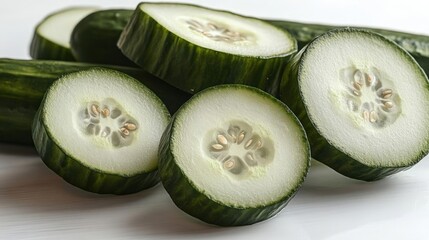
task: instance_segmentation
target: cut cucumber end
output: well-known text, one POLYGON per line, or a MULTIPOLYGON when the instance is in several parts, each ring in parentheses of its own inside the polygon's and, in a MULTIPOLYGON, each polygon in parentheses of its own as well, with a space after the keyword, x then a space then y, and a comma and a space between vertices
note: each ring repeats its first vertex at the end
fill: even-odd
POLYGON ((121 194, 135 192, 152 186, 158 182, 157 171, 158 160, 157 155, 160 138, 169 120, 169 114, 166 108, 156 95, 136 80, 120 72, 104 69, 92 69, 67 75, 61 78, 52 85, 47 92, 33 124, 33 137, 35 145, 44 162, 53 170, 67 181, 78 187, 92 192, 121 194))
POLYGON ((219 85, 198 93, 176 113, 170 125, 164 133, 160 148, 160 175, 164 186, 177 206, 189 214, 209 223, 228 226, 250 224, 268 219, 280 211, 296 192, 306 175, 310 161, 309 146, 302 127, 294 115, 284 104, 260 90, 242 85, 219 85))
POLYGON ((70 36, 76 24, 83 18, 98 9, 94 7, 74 7, 72 8, 67 8, 53 13, 42 20, 35 29, 35 31, 30 48, 30 56, 34 59, 59 60, 74 60, 70 47, 70 36))
POLYGON ((194 93, 211 86, 226 83, 240 83, 257 87, 270 92, 275 92, 278 86, 279 75, 290 55, 296 52, 297 46, 296 40, 288 33, 264 21, 227 12, 186 4, 158 3, 143 3, 138 6, 119 39, 118 46, 127 57, 149 72, 177 87, 188 92, 194 93))
POLYGON ((288 66, 281 89, 281 97, 301 118, 310 137, 314 158, 325 163, 341 173, 351 177, 366 180, 375 180, 410 167, 424 157, 429 152, 429 132, 427 128, 429 121, 429 100, 429 87, 426 75, 411 56, 396 44, 377 34, 362 30, 346 28, 332 31, 320 36, 305 47, 288 66), (296 92, 292 93, 292 89, 299 90, 300 98, 296 92))

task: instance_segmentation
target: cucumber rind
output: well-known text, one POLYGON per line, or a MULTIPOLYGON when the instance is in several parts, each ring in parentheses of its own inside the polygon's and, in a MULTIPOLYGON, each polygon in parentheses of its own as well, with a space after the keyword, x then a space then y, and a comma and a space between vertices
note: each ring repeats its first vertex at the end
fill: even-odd
MULTIPOLYGON (((143 3, 138 6, 124 30, 117 43, 123 54, 147 71, 162 79, 170 84, 187 92, 194 93, 211 86, 222 84, 231 83, 244 84, 257 87, 271 93, 276 94, 279 83, 282 70, 292 54, 296 52, 297 46, 296 40, 285 31, 277 28, 282 31, 289 37, 293 44, 293 49, 289 52, 270 57, 250 56, 243 56, 217 51, 199 46, 179 37, 168 30, 148 14, 141 9, 143 3)), ((196 6, 190 4, 183 5, 196 6)), ((229 13, 231 12, 219 11, 229 13)))
POLYGON ((173 116, 160 141, 159 154, 159 172, 162 184, 172 199, 176 206, 188 214, 201 220, 207 223, 222 226, 235 226, 248 225, 269 219, 279 213, 288 203, 294 196, 301 186, 307 174, 310 167, 310 148, 308 144, 307 136, 301 124, 289 108, 281 102, 270 95, 265 93, 258 89, 246 86, 225 84, 206 89, 196 95, 183 105, 173 116), (305 153, 308 160, 305 168, 297 184, 285 195, 264 205, 263 204, 253 207, 246 207, 229 205, 221 202, 208 195, 203 189, 199 189, 186 175, 176 162, 172 149, 174 144, 172 137, 178 117, 181 111, 189 106, 193 99, 197 98, 206 91, 213 89, 227 88, 232 86, 238 88, 246 88, 257 92, 283 106, 293 119, 302 132, 302 139, 297 140, 307 144, 305 153))
MULTIPOLYGON (((303 101, 302 93, 299 83, 299 76, 303 61, 302 60, 305 56, 307 48, 311 46, 311 43, 317 40, 321 36, 318 36, 301 49, 291 60, 286 67, 279 90, 279 98, 289 106, 299 119, 307 133, 310 144, 311 154, 313 158, 323 163, 344 176, 360 180, 369 181, 373 181, 381 179, 393 174, 409 169, 429 153, 429 141, 425 148, 414 157, 409 159, 407 164, 385 165, 372 165, 360 162, 348 154, 340 150, 331 142, 328 139, 321 135, 317 125, 313 121, 312 117, 303 101)), ((370 33, 397 47, 401 54, 410 61, 415 63, 417 69, 422 75, 426 76, 425 72, 418 64, 414 58, 404 49, 392 41, 377 33, 372 32, 365 29, 347 28, 333 29, 323 35, 335 34, 338 31, 358 31, 370 33)), ((429 91, 429 85, 426 86, 429 91)))
POLYGON ((70 49, 66 47, 59 45, 44 37, 39 34, 37 28, 35 32, 31 42, 30 49, 30 54, 31 58, 35 59, 48 60, 55 60, 72 61, 76 61, 70 49))
MULTIPOLYGON (((51 132, 47 124, 45 104, 48 97, 49 89, 37 111, 32 124, 32 136, 35 147, 45 165, 56 173, 69 183, 84 190, 96 193, 105 194, 114 194, 119 195, 135 193, 154 186, 160 181, 157 166, 129 174, 124 174, 103 170, 97 169, 81 161, 73 156, 74 154, 63 148, 59 141, 51 132)), ((137 86, 159 106, 163 115, 169 118, 170 115, 161 100, 151 91, 136 80, 122 73, 112 70, 101 68, 92 68, 85 71, 100 71, 107 72, 126 79, 129 84, 133 84, 137 86)), ((59 81, 55 81, 48 89, 54 88, 59 81)), ((62 78, 68 78, 71 75, 67 75, 62 78)), ((80 73, 73 73, 74 76, 80 73)))

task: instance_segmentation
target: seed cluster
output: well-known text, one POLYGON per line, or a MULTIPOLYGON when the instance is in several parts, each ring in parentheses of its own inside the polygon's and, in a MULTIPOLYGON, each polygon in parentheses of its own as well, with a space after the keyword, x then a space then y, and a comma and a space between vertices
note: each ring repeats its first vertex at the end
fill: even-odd
POLYGON ((215 41, 222 41, 230 43, 243 42, 248 40, 246 36, 243 34, 238 32, 232 31, 225 27, 222 27, 210 22, 204 23, 201 22, 194 19, 190 20, 185 21, 188 25, 189 29, 198 32, 207 37, 215 41))
POLYGON ((389 123, 391 123, 395 121, 400 112, 400 99, 398 94, 390 87, 384 87, 383 82, 377 70, 373 67, 371 70, 365 71, 361 69, 352 68, 347 70, 343 77, 343 81, 347 90, 346 99, 348 109, 353 112, 360 115, 361 118, 366 122, 376 127, 382 127, 389 123))
POLYGON ((212 157, 221 163, 223 168, 234 175, 241 175, 243 176, 249 173, 250 168, 258 166, 264 166, 273 160, 270 152, 273 152, 272 144, 264 144, 264 142, 269 142, 270 140, 261 138, 258 134, 253 133, 252 130, 245 130, 241 127, 237 125, 230 125, 227 131, 221 130, 217 131, 215 135, 215 141, 212 141, 209 146, 209 151, 212 157))
POLYGON ((91 135, 100 137, 108 141, 115 147, 119 147, 127 145, 132 142, 133 134, 138 128, 137 122, 125 112, 122 109, 113 99, 106 99, 100 103, 96 101, 90 102, 88 103, 83 111, 83 118, 81 123, 84 133, 91 135))

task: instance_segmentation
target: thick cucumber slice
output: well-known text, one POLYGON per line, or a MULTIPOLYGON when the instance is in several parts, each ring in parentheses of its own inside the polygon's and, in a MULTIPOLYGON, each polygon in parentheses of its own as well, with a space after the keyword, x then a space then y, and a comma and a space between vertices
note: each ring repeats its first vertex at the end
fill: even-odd
POLYGON ((54 82, 47 92, 33 122, 33 138, 36 148, 46 165, 68 182, 85 190, 98 193, 124 194, 136 192, 154 185, 158 182, 157 166, 158 162, 157 154, 159 142, 162 134, 169 121, 170 116, 165 106, 157 96, 142 84, 127 75, 116 71, 104 69, 92 69, 67 75, 54 82))
POLYGON ((71 34, 73 29, 78 22, 87 15, 97 10, 95 7, 74 7, 61 10, 53 13, 42 20, 37 26, 34 33, 30 48, 30 56, 34 59, 59 60, 70 61, 75 60, 71 52, 69 43, 71 34))
POLYGON ((125 55, 146 70, 173 85, 187 92, 197 92, 207 87, 223 83, 240 83, 255 86, 269 92, 276 92, 279 82, 279 74, 291 54, 295 52, 297 47, 296 40, 288 33, 258 19, 241 16, 228 12, 214 10, 192 5, 165 3, 141 3, 137 8, 132 18, 124 30, 117 44, 125 55))
POLYGON ((33 144, 31 136, 31 123, 47 89, 54 81, 63 75, 96 67, 100 67, 112 69, 125 73, 135 78, 155 93, 164 103, 172 114, 185 102, 189 99, 191 95, 171 86, 157 78, 138 68, 123 67, 110 65, 101 65, 72 62, 41 60, 27 60, 5 59, 0 59, 0 142, 24 144, 33 144))
POLYGON ((198 93, 180 108, 162 137, 160 147, 160 160, 159 169, 162 183, 177 206, 187 213, 208 223, 226 226, 250 224, 268 219, 278 213, 294 195, 304 179, 308 170, 310 161, 309 146, 303 128, 291 111, 281 102, 259 89, 242 85, 219 85, 198 93))
POLYGON ((75 27, 71 35, 70 42, 71 50, 77 61, 84 62, 109 64, 131 66, 136 66, 133 62, 123 55, 117 46, 117 43, 122 31, 133 13, 134 11, 117 9, 111 9, 109 10, 97 11, 90 14, 81 20, 75 27))
POLYGON ((280 91, 280 97, 300 118, 309 136, 313 157, 349 177, 368 181, 375 180, 406 169, 414 165, 429 152, 429 87, 426 75, 411 56, 396 44, 377 34, 366 31, 346 28, 332 31, 320 36, 304 48, 288 65, 280 91))

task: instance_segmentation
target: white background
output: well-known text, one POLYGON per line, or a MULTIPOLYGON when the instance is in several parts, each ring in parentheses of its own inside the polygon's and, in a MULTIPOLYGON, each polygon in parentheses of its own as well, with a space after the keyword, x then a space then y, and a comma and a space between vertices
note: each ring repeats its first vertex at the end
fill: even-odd
MULTIPOLYGON (((173 204, 161 185, 137 194, 125 196, 102 196, 82 191, 69 185, 45 167, 32 148, 6 145, 0 145, 0 239, 217 239, 428 239, 429 201, 429 158, 425 159, 413 168, 380 181, 369 183, 348 179, 315 162, 306 181, 296 196, 280 214, 265 222, 245 227, 223 228, 207 225, 184 214, 173 204)), ((258 17, 309 22, 379 27, 429 35, 429 25, 428 4, 421 0, 397 1, 354 1, 334 0, 316 1, 254 0, 210 1, 189 1, 190 2, 237 12, 258 17)), ((49 13, 68 6, 84 5, 99 6, 105 8, 134 8, 139 1, 123 0, 70 0, 66 1, 50 0, 15 0, 1 3, 0 12, 0 57, 27 59, 31 39, 35 25, 49 13)))

